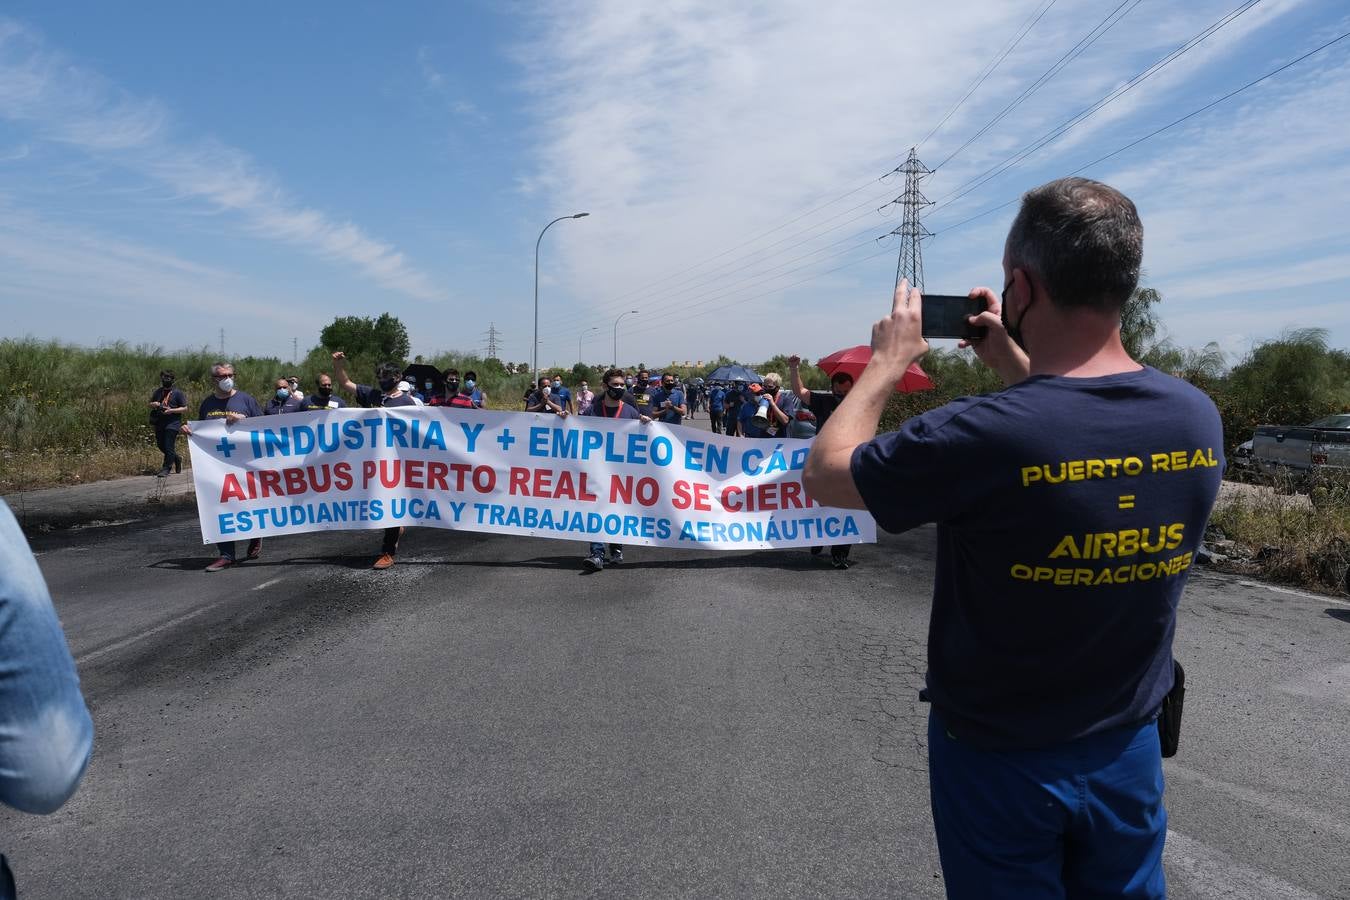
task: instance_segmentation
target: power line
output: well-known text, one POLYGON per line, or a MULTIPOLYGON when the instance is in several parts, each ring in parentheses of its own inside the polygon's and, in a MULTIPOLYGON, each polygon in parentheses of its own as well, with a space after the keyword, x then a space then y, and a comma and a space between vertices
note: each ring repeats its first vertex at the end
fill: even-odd
MULTIPOLYGON (((901 171, 897 168, 875 180, 867 182, 799 214, 779 225, 758 234, 730 248, 686 267, 674 270, 665 276, 605 301, 596 309, 606 309, 606 315, 616 309, 633 305, 630 298, 653 287, 664 284, 687 273, 692 273, 736 251, 756 243, 760 240, 864 190, 871 185, 901 171)), ((985 69, 983 73, 955 106, 927 135, 920 144, 932 137, 936 132, 984 82, 997 67, 1020 43, 1058 0, 1046 0, 1030 17, 993 63, 985 69)), ((692 280, 709 279, 720 269, 741 263, 791 238, 791 236, 740 256, 712 270, 685 278, 677 284, 686 284, 692 280)), ((836 218, 876 201, 870 201, 831 217, 836 218)), ((814 238, 809 238, 792 245, 796 247, 814 238)), ((742 265, 733 269, 733 273, 747 267, 742 265)), ((603 315, 597 312, 595 322, 603 315)), ((810 228, 797 233, 805 234, 810 228)), ((831 228, 820 234, 835 230, 831 228)), ((848 221, 856 221, 860 216, 848 221)))
MULTIPOLYGON (((753 262, 747 262, 736 266, 737 261, 749 259, 799 235, 809 233, 811 229, 803 230, 728 263, 717 269, 733 266, 730 270, 714 275, 718 269, 685 280, 685 286, 660 293, 657 299, 645 304, 636 304, 640 309, 667 303, 683 294, 706 287, 712 281, 725 279, 803 245, 810 243, 872 214, 877 198, 872 198, 823 221, 827 222, 866 207, 867 211, 820 231, 753 262)), ((849 236, 756 273, 752 277, 792 263, 849 240, 869 233, 873 230, 869 226, 849 236)), ((582 323, 599 322, 603 314, 597 313, 582 323)), ((573 321, 564 317, 560 317, 554 322, 559 323, 573 321)))
POLYGON ((964 183, 936 203, 939 209, 967 195, 1015 166, 1082 123, 1090 117, 1175 61, 1263 0, 1246 0, 1241 5, 1211 24, 1184 43, 1137 74, 1126 83, 1114 89, 1083 110, 1063 122, 1001 162, 964 183))
MULTIPOLYGON (((943 165, 980 136, 1089 47, 1143 0, 1123 0, 1118 6, 1048 70, 972 138, 947 157, 943 165)), ((608 312, 618 308, 614 303, 626 300, 648 288, 663 284, 687 272, 693 272, 713 262, 752 244, 863 190, 872 182, 868 182, 796 216, 784 223, 691 266, 606 301, 601 307, 608 312)), ((923 139, 928 140, 983 83, 1058 0, 1049 0, 1036 10, 993 64, 987 68, 950 112, 923 139)), ((705 283, 722 275, 715 274, 720 270, 746 261, 791 238, 792 236, 741 256, 711 270, 685 278, 680 284, 701 280, 705 283)), ((744 264, 725 274, 733 274, 749 266, 744 264)), ((670 292, 662 292, 663 300, 668 303, 670 292)), ((901 173, 902 164, 887 175, 901 173)), ((808 238, 791 246, 796 247, 815 238, 808 238)), ((836 218, 854 210, 849 210, 831 218, 836 218)), ((805 235, 810 228, 797 233, 805 235)), ((631 306, 631 301, 620 305, 631 306)))
MULTIPOLYGON (((1169 130, 1209 110, 1350 37, 1350 32, 1346 32, 1269 72, 1159 128, 1075 169, 1070 175, 1079 174, 1169 130)), ((940 230, 934 234, 939 235, 963 226, 993 213, 1017 202, 1021 198, 1014 198, 940 230)))
POLYGON ((933 171, 939 171, 956 156, 987 132, 1079 56, 1137 6, 1143 0, 1123 0, 1119 5, 1063 55, 1045 72, 1019 94, 987 123, 936 166, 933 171))
POLYGON ((914 150, 918 150, 950 119, 1030 32, 1057 0, 1048 0, 1045 4, 1032 14, 993 62, 988 65, 977 77, 974 83, 940 121, 930 130, 926 136, 915 145, 914 150))
MULTIPOLYGON (((1228 100, 1279 74, 1325 50, 1350 37, 1350 30, 1336 37, 1298 57, 1243 85, 1206 104, 1167 124, 1110 152, 1102 157, 1096 158, 1075 170, 1072 174, 1078 174, 1120 154, 1175 127, 1218 106, 1228 100)), ((858 259, 853 259, 827 270, 819 271, 797 281, 774 287, 748 297, 742 297, 736 302, 745 302, 771 296, 815 280, 859 264, 890 254, 890 250, 881 250, 858 259)), ((936 232, 938 236, 956 229, 1013 204, 1017 204, 1021 197, 1015 197, 1010 200, 1004 202, 951 225, 936 232)), ((665 321, 654 321, 642 328, 632 329, 628 335, 640 335, 640 333, 650 332, 663 327, 665 321)), ((681 309, 677 316, 687 318, 695 318, 719 311, 715 308, 703 310, 703 312, 689 312, 681 309)), ((738 291, 729 291, 729 293, 705 302, 715 302, 715 300, 723 300, 738 291)), ((840 256, 847 254, 858 248, 854 247, 835 255, 840 256)))
MULTIPOLYGON (((682 305, 679 309, 644 320, 643 327, 627 330, 626 334, 639 333, 675 320, 690 318, 701 313, 690 312, 696 309, 727 300, 742 292, 766 283, 774 281, 831 260, 844 257, 866 246, 874 246, 879 239, 890 236, 882 234, 881 238, 870 238, 835 252, 815 262, 797 266, 772 276, 745 283, 738 287, 714 289, 696 297, 693 302, 682 305)), ((786 289, 817 276, 808 277, 788 285, 782 285, 753 296, 762 296, 786 289)), ((575 338, 574 334, 569 336, 559 335, 547 342, 552 343, 575 338)), ((872 256, 889 253, 888 248, 872 256)), ((819 253, 829 247, 825 247, 814 252, 819 253)), ((744 302, 745 298, 741 298, 735 302, 744 302)))

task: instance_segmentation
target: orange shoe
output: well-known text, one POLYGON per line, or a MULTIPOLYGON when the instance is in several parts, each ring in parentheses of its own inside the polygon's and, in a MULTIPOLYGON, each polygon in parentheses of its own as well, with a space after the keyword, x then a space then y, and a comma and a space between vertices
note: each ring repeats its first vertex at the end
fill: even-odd
POLYGON ((378 570, 383 570, 391 568, 395 564, 395 560, 393 554, 385 553, 380 555, 371 568, 378 570))

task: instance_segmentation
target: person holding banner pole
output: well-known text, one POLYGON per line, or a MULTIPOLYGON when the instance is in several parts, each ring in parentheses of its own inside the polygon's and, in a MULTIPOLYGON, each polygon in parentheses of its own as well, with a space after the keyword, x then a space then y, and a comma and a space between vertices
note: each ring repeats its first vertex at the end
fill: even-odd
MULTIPOLYGON (((627 389, 624 372, 616 367, 606 372, 602 382, 604 386, 604 394, 594 402, 590 415, 614 420, 635 419, 647 426, 653 421, 650 417, 640 413, 627 389)), ((591 542, 587 556, 582 563, 589 571, 601 571, 606 565, 606 544, 602 542, 591 542)), ((618 544, 609 544, 609 563, 623 563, 623 547, 618 544)))
MULTIPOLYGON (((332 354, 334 365, 334 379, 341 388, 354 394, 358 403, 365 408, 411 406, 419 405, 409 393, 398 389, 401 380, 400 367, 390 362, 380 363, 376 368, 377 387, 357 384, 349 377, 346 368, 346 359, 344 351, 337 351, 332 354)), ((398 543, 405 529, 399 525, 384 529, 381 552, 372 566, 375 570, 385 570, 394 566, 398 543)))
MULTIPOLYGON (((231 363, 222 361, 213 364, 210 377, 214 384, 214 392, 202 400, 199 409, 199 419, 225 418, 227 425, 234 425, 245 418, 265 415, 264 411, 253 396, 234 388, 235 369, 231 363)), ((205 568, 206 573, 215 573, 234 565, 236 561, 236 542, 227 541, 216 544, 221 556, 205 568)), ((257 560, 261 555, 262 539, 254 538, 248 542, 246 556, 250 560, 257 560)), ((184 435, 191 435, 191 429, 189 423, 183 423, 181 430, 184 435)))

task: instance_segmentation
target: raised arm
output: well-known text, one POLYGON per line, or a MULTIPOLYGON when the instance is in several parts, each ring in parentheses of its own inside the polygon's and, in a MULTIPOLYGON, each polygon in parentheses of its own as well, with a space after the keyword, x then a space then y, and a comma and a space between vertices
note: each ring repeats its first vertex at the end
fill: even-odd
POLYGON ((788 366, 790 378, 790 385, 792 393, 796 395, 802 404, 809 406, 810 402, 810 390, 805 387, 801 379, 799 370, 801 361, 800 356, 793 355, 788 358, 788 366))
POLYGON ((334 369, 333 380, 340 388, 350 393, 355 393, 357 386, 350 378, 347 371, 345 352, 336 350, 332 355, 334 369))

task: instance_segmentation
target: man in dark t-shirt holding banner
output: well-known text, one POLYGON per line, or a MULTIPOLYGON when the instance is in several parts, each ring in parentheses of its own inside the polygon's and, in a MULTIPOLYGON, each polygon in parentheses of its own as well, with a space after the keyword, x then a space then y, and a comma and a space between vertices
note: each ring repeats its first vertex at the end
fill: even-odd
MULTIPOLYGON (((233 425, 246 418, 264 415, 263 409, 254 397, 234 387, 235 370, 232 364, 227 362, 218 362, 212 366, 210 377, 214 387, 213 392, 201 401, 198 419, 225 418, 228 425, 233 425)), ((216 544, 221 556, 204 569, 209 573, 216 573, 236 564, 236 542, 228 541, 216 544)), ((261 557, 262 539, 254 538, 248 541, 246 556, 250 561, 261 557)), ((184 435, 191 435, 191 429, 189 423, 182 423, 181 430, 184 435)))
MULTIPOLYGON (((638 420, 643 424, 650 424, 654 419, 639 412, 633 396, 628 392, 623 370, 612 368, 605 373, 602 382, 603 393, 595 399, 588 415, 603 418, 618 420, 638 420)), ((590 571, 600 571, 608 564, 622 563, 624 558, 622 546, 618 544, 609 544, 610 557, 606 559, 606 543, 594 541, 589 544, 588 555, 583 560, 583 567, 590 571)))
MULTIPOLYGON (((346 371, 346 359, 344 351, 337 351, 332 354, 334 366, 334 380, 339 387, 354 394, 358 404, 365 408, 384 407, 417 406, 417 402, 409 392, 400 390, 398 386, 402 378, 400 367, 390 362, 381 363, 376 368, 377 386, 363 385, 353 382, 346 371)), ((377 570, 386 570, 394 565, 399 540, 405 529, 399 525, 384 529, 381 552, 371 567, 377 570)))
POLYGON ((871 362, 815 440, 803 477, 810 496, 825 505, 867 509, 888 532, 937 522, 937 560, 928 645, 929 755, 932 809, 949 897, 1108 896, 1165 897, 1162 855, 1167 826, 1157 716, 1174 682, 1172 651, 1177 607, 1220 484, 1224 464, 1220 418, 1211 400, 1194 386, 1131 360, 1120 339, 1120 310, 1137 286, 1142 257, 1142 225, 1129 198, 1099 182, 1067 177, 1026 193, 1003 250, 1003 299, 986 287, 970 292, 988 307, 971 322, 988 330, 973 349, 1009 386, 1000 393, 958 400, 905 422, 897 432, 875 435, 891 386, 929 349, 921 334, 923 298, 902 281, 889 314, 873 327, 871 362))

